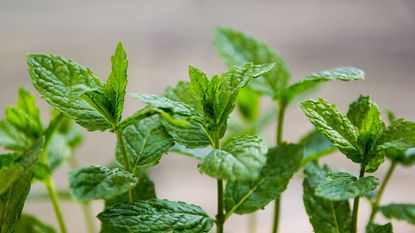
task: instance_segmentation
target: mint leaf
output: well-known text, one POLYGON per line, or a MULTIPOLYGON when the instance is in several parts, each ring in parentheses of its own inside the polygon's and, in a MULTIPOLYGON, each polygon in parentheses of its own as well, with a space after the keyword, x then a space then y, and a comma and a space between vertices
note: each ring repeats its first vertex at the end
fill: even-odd
POLYGON ((359 135, 357 130, 350 120, 343 114, 336 109, 335 105, 331 104, 325 100, 319 99, 318 101, 308 100, 301 103, 300 106, 311 123, 322 133, 344 154, 353 161, 357 163, 362 163, 363 161, 362 154, 358 142, 358 137, 359 135))
POLYGON ((61 57, 53 55, 33 54, 27 56, 27 61, 29 68, 29 73, 32 78, 32 83, 39 92, 46 100, 49 104, 70 118, 74 119, 80 125, 91 131, 98 130, 105 130, 113 127, 115 121, 109 110, 104 107, 108 105, 108 100, 105 96, 103 89, 104 85, 99 79, 94 76, 91 70, 80 65, 71 60, 67 60, 61 57))
POLYGON ((251 122, 255 122, 258 118, 260 115, 260 102, 259 104, 260 99, 259 94, 255 91, 248 87, 241 89, 237 97, 236 104, 239 111, 244 120, 251 122))
POLYGON ((31 148, 24 152, 19 163, 23 166, 24 172, 21 176, 12 183, 6 191, 0 194, 0 232, 10 233, 13 232, 14 227, 21 214, 26 198, 30 190, 32 177, 34 169, 39 157, 40 152, 44 143, 43 140, 38 140, 31 148))
POLYGON ((111 170, 105 167, 99 166, 91 166, 77 169, 70 172, 69 185, 75 198, 80 201, 88 201, 96 199, 110 199, 115 197, 125 192, 129 189, 135 187, 137 182, 137 178, 133 175, 125 171, 120 170, 116 168, 116 169, 111 170))
POLYGON ((154 232, 165 233, 169 232, 176 233, 196 233, 209 232, 213 225, 213 221, 209 217, 199 206, 191 205, 181 202, 176 202, 165 200, 146 200, 129 203, 118 203, 106 209, 98 215, 99 220, 103 223, 115 229, 126 232, 139 233, 145 233, 154 232))
MULTIPOLYGON (((8 166, 3 166, 3 164, 1 164, 0 169, 0 195, 1 195, 6 192, 9 188, 11 186, 23 175, 25 174, 24 167, 21 163, 15 163, 8 166)), ((3 157, 9 156, 5 155, 0 155, 0 160, 3 157)), ((14 163, 10 161, 9 163, 14 163)))
POLYGON ((184 121, 188 123, 187 125, 178 125, 163 119, 162 123, 166 129, 168 133, 173 139, 177 143, 182 145, 188 148, 200 148, 205 147, 211 144, 211 140, 210 139, 204 125, 197 120, 192 118, 183 117, 175 115, 174 114, 174 118, 184 121))
POLYGON ((352 67, 339 67, 341 68, 336 68, 324 71, 312 73, 311 75, 307 76, 303 79, 291 85, 284 90, 283 94, 285 101, 289 102, 296 96, 300 94, 310 90, 316 87, 320 84, 328 81, 335 80, 346 81, 359 80, 363 80, 365 75, 363 71, 359 69, 352 67))
POLYGON ((199 169, 200 171, 218 179, 233 180, 255 180, 258 176, 262 168, 266 162, 266 157, 267 147, 263 139, 256 136, 243 135, 245 136, 239 136, 233 137, 224 143, 221 149, 216 149, 203 158, 199 164, 199 169))
POLYGON ((23 132, 19 131, 9 122, 5 120, 0 120, 0 147, 4 147, 6 149, 17 151, 23 151, 29 147, 31 145, 32 139, 27 137, 26 136, 23 132))
POLYGON ((302 156, 303 147, 295 144, 283 144, 278 147, 269 149, 267 156, 267 161, 256 181, 248 182, 242 182, 236 181, 227 183, 225 193, 225 208, 227 212, 233 211, 238 214, 244 214, 251 213, 263 208, 272 201, 279 197, 282 192, 286 189, 290 179, 299 168, 302 156))
POLYGON ((379 210, 380 210, 385 217, 389 219, 396 219, 405 221, 411 224, 415 225, 415 205, 413 204, 390 204, 385 206, 381 206, 379 210))
MULTIPOLYGON (((124 139, 126 145, 128 156, 133 167, 152 166, 157 164, 163 154, 167 153, 174 144, 172 137, 167 133, 161 121, 160 116, 155 115, 140 120, 124 128, 122 132, 122 136, 124 139)), ((122 164, 124 163, 123 159, 117 152, 117 159, 122 164)))
POLYGON ((303 157, 301 164, 303 166, 308 163, 312 161, 318 160, 320 158, 326 155, 333 153, 336 149, 332 143, 328 140, 326 136, 318 131, 314 130, 312 130, 312 131, 302 138, 299 143, 303 145, 304 146, 304 150, 303 157))
POLYGON ((114 117, 117 123, 121 121, 121 120, 127 83, 127 74, 128 62, 127 58, 126 53, 121 42, 119 42, 116 49, 115 54, 111 58, 112 70, 106 82, 105 88, 107 97, 109 98, 110 102, 109 110, 114 117))
POLYGON ((229 67, 244 64, 250 62, 256 64, 275 63, 274 67, 270 72, 263 75, 263 78, 255 80, 251 83, 250 87, 266 95, 272 96, 273 98, 277 98, 281 95, 282 91, 287 85, 290 75, 288 70, 283 60, 279 54, 268 45, 254 38, 253 37, 229 28, 219 28, 215 31, 214 40, 214 44, 219 53, 229 67))
POLYGON ((366 233, 393 233, 393 230, 392 225, 393 224, 389 223, 382 225, 374 224, 372 223, 366 226, 366 233))
POLYGON ((199 112, 202 113, 203 111, 202 107, 201 102, 196 99, 195 95, 192 90, 189 82, 181 81, 179 81, 175 87, 167 87, 164 93, 164 97, 165 97, 177 102, 181 102, 186 104, 192 107, 199 112))
POLYGON ((365 177, 358 179, 352 175, 348 173, 340 172, 332 173, 327 175, 325 180, 318 185, 315 191, 315 194, 320 197, 333 201, 339 201, 346 200, 360 196, 362 196, 367 192, 371 191, 375 189, 379 183, 378 179, 372 176, 365 177))
POLYGON ((304 180, 303 184, 304 192, 303 199, 305 208, 315 233, 350 233, 351 211, 348 201, 330 201, 315 195, 315 190, 320 183, 324 182, 326 175, 331 172, 327 166, 320 166, 314 163, 308 163, 304 169, 304 180))
POLYGON ((35 217, 27 214, 23 214, 20 218, 15 227, 14 233, 56 233, 55 229, 51 226, 45 224, 35 217))
POLYGON ((211 148, 207 147, 201 148, 196 148, 194 149, 185 147, 184 145, 179 144, 175 144, 174 146, 170 148, 170 152, 178 153, 179 154, 189 156, 197 159, 200 160, 204 158, 211 152, 211 148))

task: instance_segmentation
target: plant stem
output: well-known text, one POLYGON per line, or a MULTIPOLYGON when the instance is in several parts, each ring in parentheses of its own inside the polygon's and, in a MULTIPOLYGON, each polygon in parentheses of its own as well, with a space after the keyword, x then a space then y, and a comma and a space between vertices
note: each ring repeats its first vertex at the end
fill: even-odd
POLYGON ((256 218, 256 213, 251 213, 253 214, 248 215, 248 233, 255 233, 256 231, 256 227, 257 223, 256 218))
MULTIPOLYGON (((283 133, 283 125, 285 112, 287 104, 284 102, 280 102, 279 105, 279 110, 277 122, 276 135, 276 142, 277 146, 281 144, 282 143, 283 133)), ((281 196, 281 194, 279 198, 275 200, 274 205, 274 211, 273 224, 272 233, 277 233, 279 224, 280 208, 281 196)))
POLYGON ((224 231, 224 215, 223 196, 223 180, 219 179, 217 180, 218 192, 218 212, 216 218, 216 222, 217 228, 216 232, 219 233, 223 233, 224 231))
MULTIPOLYGON (((360 198, 359 196, 354 199, 352 215, 351 228, 351 233, 356 233, 357 231, 357 224, 358 216, 359 202, 360 198)), ((359 177, 359 179, 363 177, 364 177, 365 169, 366 166, 363 163, 361 166, 359 177)))
POLYGON ((63 216, 62 211, 59 204, 57 195, 52 177, 49 177, 45 182, 46 188, 47 186, 48 193, 52 202, 59 226, 60 230, 61 233, 67 233, 67 231, 63 216))
MULTIPOLYGON (((115 133, 117 138, 118 146, 119 144, 121 154, 124 161, 124 164, 127 171, 131 173, 132 171, 132 170, 129 158, 127 152, 125 142, 119 130, 116 130, 115 133)), ((134 199, 133 198, 132 190, 130 189, 128 189, 128 196, 129 202, 133 202, 134 199)))
POLYGON ((378 211, 380 202, 381 199, 385 189, 395 169, 397 164, 395 161, 392 161, 392 162, 389 168, 381 185, 378 193, 376 197, 375 201, 372 205, 372 209, 369 220, 369 223, 372 223, 378 211))

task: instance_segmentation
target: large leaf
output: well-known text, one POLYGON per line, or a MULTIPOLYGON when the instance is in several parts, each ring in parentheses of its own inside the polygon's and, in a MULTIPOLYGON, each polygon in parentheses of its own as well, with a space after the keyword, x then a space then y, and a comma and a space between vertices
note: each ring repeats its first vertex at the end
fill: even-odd
MULTIPOLYGON (((122 132, 122 136, 124 139, 130 161, 129 161, 133 168, 139 166, 151 166, 158 163, 162 155, 169 151, 170 147, 174 145, 173 139, 167 132, 161 122, 161 118, 157 115, 154 115, 140 120, 125 127, 122 132)), ((123 157, 122 159, 118 153, 117 158, 120 163, 124 164, 123 157)))
POLYGON ((23 166, 24 172, 18 179, 16 179, 12 185, 10 185, 8 189, 0 195, 0 233, 12 233, 16 222, 19 218, 21 214, 26 198, 30 190, 32 177, 34 172, 33 171, 38 160, 40 151, 41 151, 43 144, 43 140, 39 140, 29 149, 23 154, 19 163, 23 166))
POLYGON ((131 203, 122 203, 116 204, 106 209, 98 215, 98 217, 102 223, 114 228, 125 232, 140 233, 166 233, 170 232, 175 233, 196 233, 209 232, 213 225, 213 221, 209 217, 199 206, 191 205, 181 202, 176 202, 165 200, 147 200, 145 201, 139 201, 131 203))
POLYGON ((278 147, 270 149, 267 154, 267 162, 256 181, 248 182, 228 182, 225 191, 225 207, 227 212, 234 211, 238 214, 244 214, 251 213, 263 208, 272 201, 278 198, 282 192, 286 189, 290 179, 299 168, 302 157, 303 148, 304 147, 292 144, 283 144, 278 147))
POLYGON ((91 166, 77 169, 70 172, 69 185, 75 198, 80 201, 87 201, 97 199, 110 199, 115 197, 125 192, 129 189, 134 188, 137 182, 137 178, 132 174, 125 171, 120 170, 117 168, 111 170, 105 167, 99 166, 91 166))
POLYGON ((301 165, 305 166, 304 165, 310 162, 318 159, 326 155, 333 153, 336 149, 331 141, 327 139, 327 137, 323 134, 318 131, 314 130, 313 130, 305 136, 300 140, 300 145, 301 143, 304 147, 303 159, 302 160, 301 165))
POLYGON ((200 171, 218 179, 222 179, 234 181, 237 180, 241 181, 254 180, 257 178, 266 162, 266 157, 267 147, 263 139, 256 136, 243 135, 245 136, 238 136, 230 138, 229 140, 225 142, 221 149, 215 149, 200 161, 199 168, 200 171))
POLYGON ((381 205, 380 210, 384 216, 390 219, 396 219, 405 221, 411 224, 415 225, 415 205, 413 204, 388 204, 390 205, 382 206, 381 205))
POLYGON ((312 73, 311 75, 307 76, 303 79, 291 85, 286 89, 285 89, 283 94, 285 99, 285 101, 289 102, 296 96, 300 94, 310 90, 316 87, 320 84, 332 80, 348 81, 357 80, 364 80, 364 73, 362 70, 352 67, 339 67, 341 68, 336 68, 324 71, 312 73))
POLYGON ((393 224, 389 223, 382 225, 370 223, 370 224, 366 226, 366 233, 393 233, 393 230, 392 225, 393 224))
POLYGON ((351 160, 357 163, 362 163, 363 161, 362 154, 359 147, 358 140, 359 135, 357 130, 350 120, 343 114, 337 110, 335 106, 320 98, 318 101, 308 100, 301 103, 300 106, 311 123, 322 133, 343 153, 351 160))
POLYGON ((281 95, 282 91, 287 85, 290 75, 288 70, 283 60, 279 54, 268 45, 252 37, 241 32, 239 32, 229 28, 218 28, 215 32, 214 39, 214 43, 219 53, 229 67, 237 65, 241 65, 250 62, 256 64, 275 63, 274 67, 270 72, 263 75, 263 78, 253 81, 251 87, 256 90, 264 94, 277 98, 281 95))
POLYGON ((348 173, 340 172, 332 173, 327 175, 325 180, 319 184, 315 191, 315 194, 320 197, 327 199, 327 200, 338 201, 346 200, 360 196, 362 196, 366 193, 375 189, 379 183, 378 179, 372 176, 365 177, 358 179, 352 175, 348 173))
POLYGON ((315 233, 350 233, 351 211, 348 201, 330 201, 315 195, 315 190, 318 185, 323 182, 326 176, 330 171, 328 167, 321 167, 314 163, 309 163, 304 170, 304 181, 303 183, 304 193, 303 197, 304 205, 315 233))
POLYGON ((90 131, 97 130, 104 130, 112 127, 115 122, 113 117, 109 111, 104 107, 108 105, 103 89, 104 85, 99 79, 95 77, 90 69, 84 67, 73 61, 65 59, 61 57, 53 55, 37 54, 32 54, 27 56, 27 62, 29 66, 29 73, 32 78, 32 82, 35 87, 46 100, 51 105, 90 131))
POLYGON ((45 224, 33 216, 27 214, 23 214, 20 218, 15 227, 15 233, 56 233, 55 229, 51 226, 45 224))

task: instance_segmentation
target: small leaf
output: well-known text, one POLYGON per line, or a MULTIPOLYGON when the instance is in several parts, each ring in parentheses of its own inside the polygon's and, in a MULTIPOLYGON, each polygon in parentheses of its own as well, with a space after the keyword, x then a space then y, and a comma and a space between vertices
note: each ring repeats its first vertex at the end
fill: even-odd
POLYGON ((20 218, 15 227, 15 229, 14 233, 56 233, 55 229, 51 226, 45 224, 33 216, 27 214, 23 214, 20 218))
MULTIPOLYGON (((23 165, 19 163, 14 163, 16 162, 11 160, 13 156, 9 156, 13 154, 6 154, 4 155, 0 155, 0 159, 2 160, 2 163, 0 163, 0 195, 1 195, 6 192, 9 188, 11 186, 23 175, 25 174, 24 167, 23 165), (10 160, 8 162, 4 161, 6 160, 10 160), (7 166, 6 163, 10 163, 7 166), (2 158, 4 157, 9 157, 7 158, 2 158)), ((16 158, 13 158, 13 160, 16 160, 16 158)))
POLYGON ((339 201, 346 200, 360 196, 363 196, 366 192, 371 191, 375 189, 379 183, 378 179, 372 176, 365 177, 358 179, 350 174, 342 172, 335 172, 327 175, 325 180, 319 184, 316 190, 316 195, 323 198, 334 201, 339 201))
POLYGON ((196 233, 209 232, 213 225, 213 221, 209 217, 199 206, 191 205, 181 202, 176 202, 165 200, 146 200, 129 203, 118 203, 106 209, 98 215, 99 220, 103 223, 117 230, 135 233, 166 233, 170 232, 175 233, 196 233))
POLYGON ((366 233, 393 233, 393 231, 392 224, 390 223, 384 224, 386 225, 381 225, 370 223, 370 224, 366 226, 366 233))
POLYGON ((259 104, 260 99, 259 94, 255 91, 249 88, 250 87, 248 87, 242 88, 237 97, 237 107, 239 111, 241 116, 246 120, 250 122, 255 122, 258 118, 260 114, 260 102, 259 104))
POLYGON ((315 233, 350 233, 351 211, 348 201, 330 201, 315 195, 315 190, 318 185, 323 182, 326 176, 330 171, 328 167, 326 166, 321 167, 314 163, 310 163, 305 166, 304 173, 304 183, 303 181, 304 192, 303 199, 305 208, 315 233))
POLYGON ((164 93, 165 97, 177 102, 181 102, 186 104, 192 107, 196 110, 201 113, 203 112, 201 103, 197 100, 195 95, 192 90, 189 82, 181 81, 179 81, 175 87, 167 87, 164 93))
POLYGON ((363 159, 361 153, 358 143, 358 131, 348 118, 343 114, 337 110, 335 106, 320 98, 318 101, 308 100, 301 103, 300 106, 311 123, 322 133, 344 154, 353 161, 357 163, 362 163, 363 159))
POLYGON ((333 153, 336 149, 332 143, 328 140, 326 136, 318 131, 314 130, 313 130, 300 140, 300 145, 301 143, 304 147, 304 156, 301 163, 302 166, 312 161, 317 160, 322 157, 329 154, 333 153))
POLYGON ((11 123, 5 120, 0 120, 0 147, 4 147, 6 149, 17 151, 23 151, 29 147, 30 147, 32 140, 31 138, 26 137, 26 135, 22 132, 18 131, 11 123))
POLYGON ((381 205, 380 210, 385 217, 389 219, 396 219, 405 221, 411 224, 415 225, 415 205, 413 204, 388 204, 390 205, 382 206, 381 205))
POLYGON ((91 166, 77 169, 70 172, 69 185, 75 198, 80 201, 88 201, 96 199, 110 199, 115 197, 125 192, 129 189, 134 188, 137 182, 137 178, 133 175, 125 171, 120 170, 116 168, 116 169, 111 170, 105 167, 99 166, 91 166))
POLYGON ((229 140, 225 142, 221 149, 215 149, 210 153, 200 162, 199 167, 200 171, 218 179, 247 181, 248 180, 255 180, 258 176, 262 168, 266 162, 266 157, 267 147, 263 139, 256 136, 243 135, 245 136, 238 136, 230 138, 229 140))
POLYGON ((267 154, 267 161, 256 181, 248 182, 242 182, 236 181, 227 183, 225 193, 225 208, 227 212, 234 210, 238 214, 245 214, 254 212, 260 209, 262 209, 272 201, 278 198, 282 192, 286 189, 290 179, 299 168, 302 156, 303 148, 302 146, 291 144, 283 144, 278 147, 270 149, 267 154))
POLYGON ((339 67, 341 68, 336 68, 324 71, 313 73, 311 75, 307 76, 303 79, 291 85, 286 89, 284 91, 284 97, 287 102, 289 102, 296 96, 300 94, 310 90, 316 87, 322 83, 333 80, 347 81, 358 80, 364 80, 364 73, 362 70, 352 67, 339 67))

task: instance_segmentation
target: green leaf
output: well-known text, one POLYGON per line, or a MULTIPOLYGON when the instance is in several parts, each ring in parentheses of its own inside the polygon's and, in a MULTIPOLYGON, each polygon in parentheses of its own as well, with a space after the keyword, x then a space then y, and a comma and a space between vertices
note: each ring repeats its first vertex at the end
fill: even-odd
POLYGON ((311 75, 307 76, 303 79, 291 85, 285 89, 283 94, 286 101, 289 102, 296 96, 300 94, 310 90, 325 82, 333 80, 347 81, 358 80, 363 80, 365 75, 363 71, 359 69, 352 67, 339 67, 341 68, 336 68, 324 71, 312 73, 311 75))
POLYGON ((51 226, 47 225, 43 223, 35 217, 27 214, 23 214, 20 218, 15 227, 15 233, 56 233, 55 229, 51 226))
POLYGON ((282 192, 286 189, 290 179, 299 168, 302 156, 303 147, 295 144, 283 144, 278 147, 270 149, 267 154, 267 161, 256 181, 248 182, 228 182, 225 191, 225 207, 227 212, 235 211, 238 214, 244 214, 251 213, 263 208, 272 201, 278 198, 282 192))
POLYGON ((218 179, 246 181, 251 180, 255 180, 258 176, 266 162, 266 157, 267 147, 263 139, 256 136, 243 135, 230 138, 229 140, 224 143, 221 149, 215 149, 204 158, 201 161, 198 166, 201 172, 218 179))
POLYGON ((4 147, 6 149, 17 151, 23 151, 27 149, 30 145, 32 141, 32 139, 27 137, 26 136, 23 132, 18 131, 11 123, 5 120, 0 120, 0 147, 4 147))
POLYGON ((303 183, 304 193, 303 197, 304 205, 315 233, 350 233, 351 211, 348 201, 330 201, 315 195, 315 190, 320 183, 324 182, 326 175, 331 172, 327 166, 320 166, 314 163, 310 163, 305 166, 304 173, 304 181, 303 183))
POLYGON ((134 188, 137 182, 137 179, 134 175, 122 170, 116 169, 111 170, 105 167, 99 166, 91 166, 77 169, 70 172, 69 185, 75 198, 80 201, 88 201, 96 199, 110 199, 115 197, 125 192, 129 189, 134 188))
POLYGON ((202 148, 198 148, 194 149, 188 148, 183 145, 179 144, 175 144, 174 146, 170 148, 170 152, 178 153, 179 154, 189 156, 197 159, 200 160, 204 158, 211 152, 211 148, 207 147, 202 148))
POLYGON ((413 204, 390 204, 385 206, 381 206, 379 210, 380 210, 385 217, 389 219, 396 219, 405 221, 411 224, 415 225, 415 205, 413 204))
POLYGON ((195 97, 195 95, 192 90, 189 82, 181 81, 179 81, 175 87, 167 87, 164 93, 165 97, 177 102, 181 102, 186 104, 192 107, 199 112, 202 113, 203 111, 201 103, 195 97))
POLYGON ((140 233, 166 233, 170 232, 175 233, 196 233, 209 232, 213 225, 213 221, 209 217, 199 206, 191 205, 181 202, 176 202, 165 200, 146 200, 129 203, 118 203, 106 209, 98 215, 99 220, 104 224, 114 228, 125 232, 140 233))
POLYGON ((237 107, 243 119, 250 122, 255 122, 258 118, 260 114, 260 102, 259 104, 260 99, 259 94, 255 91, 248 87, 241 89, 237 97, 236 104, 237 102, 237 107))
POLYGON ((214 40, 214 44, 219 53, 229 67, 240 65, 250 62, 256 64, 275 63, 274 67, 270 72, 263 75, 263 78, 259 79, 253 81, 250 86, 261 93, 277 98, 281 95, 284 88, 286 88, 290 75, 288 70, 283 60, 279 54, 268 45, 248 35, 229 28, 219 28, 215 31, 214 40))
POLYGON ((370 224, 366 226, 366 233, 393 233, 393 231, 392 224, 390 223, 384 224, 386 225, 381 225, 370 223, 370 224))
POLYGON ((301 164, 303 166, 308 163, 312 161, 318 160, 320 158, 326 155, 330 154, 334 152, 336 148, 334 146, 327 138, 325 135, 316 130, 313 130, 300 140, 300 144, 304 145, 304 149, 303 158, 301 164))
POLYGON ((104 86, 102 82, 94 76, 91 70, 80 65, 73 61, 65 59, 61 57, 53 55, 37 54, 32 54, 27 56, 27 61, 29 68, 29 73, 32 78, 32 83, 39 92, 48 103, 70 118, 74 119, 80 125, 91 131, 98 130, 105 130, 114 126, 115 122, 110 112, 103 106, 109 106, 103 90, 104 86))
POLYGON ((68 143, 67 139, 64 135, 57 133, 56 132, 53 136, 47 149, 48 163, 48 167, 53 171, 61 165, 66 161, 72 156, 72 149, 68 143))
MULTIPOLYGON (((9 166, 0 166, 0 195, 4 194, 9 188, 11 186, 23 175, 25 174, 24 166, 20 163, 16 163, 9 166)), ((6 156, 4 155, 0 155, 0 157, 6 156)))
MULTIPOLYGON (((170 148, 174 145, 173 139, 166 131, 161 121, 160 116, 155 115, 143 119, 131 124, 123 129, 122 134, 126 145, 128 156, 133 167, 152 166, 158 163, 162 155, 168 152, 170 148)), ((123 157, 122 159, 118 153, 117 158, 120 163, 124 164, 123 157)))
POLYGON ((32 177, 33 177, 33 171, 38 160, 40 152, 43 146, 44 140, 42 139, 37 142, 21 156, 21 159, 19 163, 23 166, 24 172, 4 193, 0 195, 0 233, 12 233, 15 225, 20 216, 27 196, 30 190, 32 177))
POLYGON ((352 175, 348 173, 340 172, 332 173, 327 175, 325 180, 319 184, 315 191, 315 194, 320 197, 327 199, 327 200, 338 201, 346 200, 357 197, 362 196, 367 192, 371 191, 375 189, 379 183, 378 179, 372 176, 365 177, 358 179, 352 175))
POLYGON ((317 130, 324 134, 340 151, 353 161, 357 163, 362 163, 363 161, 362 154, 359 147, 358 140, 358 131, 349 119, 343 114, 337 110, 335 106, 320 98, 318 101, 308 100, 301 103, 300 106, 311 123, 315 126, 317 130))
POLYGON ((115 118, 116 122, 120 122, 121 120, 127 83, 127 74, 128 62, 126 53, 121 42, 119 42, 116 49, 115 54, 111 58, 112 70, 106 82, 106 94, 110 101, 109 109, 111 113, 115 118))

